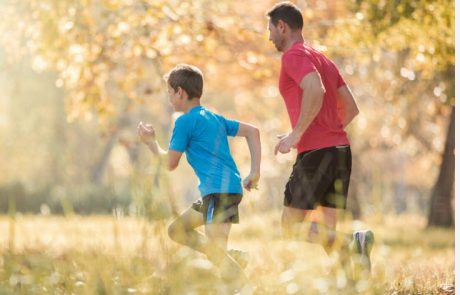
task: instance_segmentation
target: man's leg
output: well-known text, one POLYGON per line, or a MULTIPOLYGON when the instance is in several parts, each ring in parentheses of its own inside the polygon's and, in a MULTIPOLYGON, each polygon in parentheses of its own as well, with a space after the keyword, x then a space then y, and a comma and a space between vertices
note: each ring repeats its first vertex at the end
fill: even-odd
MULTIPOLYGON (((281 219, 282 225, 283 234, 284 238, 295 239, 299 239, 300 236, 304 236, 304 234, 309 234, 304 232, 299 232, 299 225, 303 223, 307 215, 309 215, 313 210, 306 210, 290 207, 284 206, 281 219)), ((305 238, 300 239, 304 240, 305 238)))
POLYGON ((320 210, 322 214, 321 216, 322 222, 328 228, 335 231, 337 222, 337 217, 340 211, 339 212, 340 209, 325 207, 319 207, 320 210))
POLYGON ((317 206, 322 204, 324 198, 328 195, 333 183, 330 176, 331 166, 334 165, 334 148, 331 147, 303 153, 298 155, 291 174, 285 189, 284 207, 282 219, 283 227, 286 233, 294 234, 294 239, 323 245, 326 250, 328 246, 335 237, 334 233, 336 225, 336 210, 330 210, 320 211, 324 215, 322 220, 311 222, 311 216, 317 206))
POLYGON ((370 253, 372 249, 374 241, 374 233, 370 230, 364 230, 356 231, 352 234, 347 234, 336 231, 335 227, 337 222, 337 217, 342 213, 340 209, 325 207, 320 207, 323 217, 322 224, 318 225, 318 240, 323 242, 323 246, 328 254, 335 252, 340 255, 338 256, 340 264, 345 268, 349 270, 350 265, 349 264, 351 258, 353 262, 355 276, 367 275, 371 268, 370 253))
POLYGON ((334 250, 340 250, 344 247, 341 246, 346 244, 347 246, 351 239, 345 234, 337 232, 336 228, 338 216, 342 210, 334 208, 320 206, 319 209, 321 213, 321 221, 317 231, 318 236, 317 238, 323 241, 323 246, 326 252, 329 254, 334 250))
POLYGON ((351 240, 347 235, 336 231, 337 216, 340 214, 339 209, 324 207, 319 207, 322 214, 322 216, 319 222, 312 222, 308 219, 312 214, 313 210, 304 210, 285 206, 283 209, 282 217, 283 237, 311 243, 320 244, 329 255, 337 241, 343 243, 343 245, 347 245, 351 240))

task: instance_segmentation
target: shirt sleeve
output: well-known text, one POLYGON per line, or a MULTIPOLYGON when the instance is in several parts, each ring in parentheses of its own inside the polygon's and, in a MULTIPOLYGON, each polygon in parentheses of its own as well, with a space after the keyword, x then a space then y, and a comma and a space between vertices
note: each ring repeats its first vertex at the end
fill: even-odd
POLYGON ((239 121, 233 120, 228 119, 224 118, 225 122, 226 129, 227 131, 227 135, 230 136, 234 137, 238 133, 239 127, 239 121))
POLYGON ((282 60, 282 67, 286 74, 290 77, 299 85, 304 77, 311 72, 318 71, 314 65, 307 56, 304 56, 293 54, 288 53, 283 55, 282 60))
POLYGON ((337 88, 342 87, 340 86, 346 85, 346 83, 341 74, 340 73, 339 71, 338 73, 337 88))
POLYGON ((191 126, 190 122, 187 122, 186 118, 183 116, 180 117, 175 120, 175 126, 174 126, 170 142, 169 147, 170 150, 174 150, 180 152, 184 152, 187 148, 190 140, 191 134, 191 126))
POLYGON ((231 136, 234 137, 238 133, 239 127, 239 121, 228 119, 220 115, 218 115, 219 119, 223 122, 224 125, 226 130, 227 136, 231 136))

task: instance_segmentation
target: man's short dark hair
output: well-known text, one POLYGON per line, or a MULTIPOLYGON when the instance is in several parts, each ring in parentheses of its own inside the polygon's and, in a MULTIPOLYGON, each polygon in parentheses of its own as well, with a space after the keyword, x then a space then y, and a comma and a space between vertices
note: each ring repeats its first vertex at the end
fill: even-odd
POLYGON ((296 30, 303 28, 303 21, 302 14, 299 8, 292 3, 287 1, 281 2, 272 7, 267 13, 267 15, 270 19, 271 23, 276 26, 280 20, 286 23, 291 29, 296 30))
POLYGON ((180 86, 188 95, 188 99, 197 98, 201 98, 203 90, 203 76, 201 71, 196 66, 185 64, 178 64, 167 74, 163 77, 176 93, 180 86))

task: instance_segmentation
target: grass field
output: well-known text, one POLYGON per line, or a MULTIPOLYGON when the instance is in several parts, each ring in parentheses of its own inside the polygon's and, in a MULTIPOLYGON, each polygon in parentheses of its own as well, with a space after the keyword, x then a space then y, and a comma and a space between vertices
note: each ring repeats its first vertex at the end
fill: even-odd
MULTIPOLYGON (((201 255, 171 242, 166 235, 167 221, 151 221, 127 217, 116 218, 109 216, 80 217, 28 216, 19 215, 13 220, 5 216, 0 217, 0 294, 225 294, 225 286, 219 279, 213 266, 201 255)), ((346 231, 368 227, 372 228, 376 235, 376 242, 371 256, 374 268, 371 278, 367 280, 347 281, 343 274, 332 266, 331 260, 319 246, 304 243, 283 241, 279 237, 279 212, 273 212, 242 220, 242 224, 234 226, 229 243, 229 247, 247 250, 251 256, 246 272, 256 288, 256 294, 454 294, 452 287, 454 283, 454 230, 436 229, 424 229, 425 219, 418 216, 375 217, 363 223, 350 222, 340 224, 340 229, 346 231)))

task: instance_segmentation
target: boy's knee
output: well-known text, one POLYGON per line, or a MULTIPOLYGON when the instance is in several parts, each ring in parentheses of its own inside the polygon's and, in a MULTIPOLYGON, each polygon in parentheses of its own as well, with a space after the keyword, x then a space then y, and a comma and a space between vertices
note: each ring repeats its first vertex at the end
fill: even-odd
POLYGON ((177 220, 176 220, 169 225, 168 230, 168 235, 171 239, 176 241, 181 239, 186 233, 187 229, 185 225, 181 222, 177 220))
MULTIPOLYGON (((210 261, 217 265, 221 263, 223 259, 225 259, 227 255, 227 251, 223 249, 217 244, 209 243, 206 248, 205 254, 210 261)), ((227 259, 229 259, 228 256, 227 259)))
POLYGON ((173 222, 168 226, 168 235, 172 240, 176 240, 178 236, 178 226, 177 221, 173 222))

